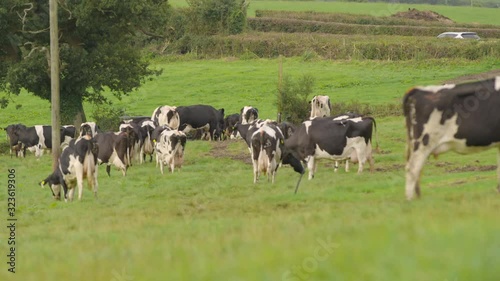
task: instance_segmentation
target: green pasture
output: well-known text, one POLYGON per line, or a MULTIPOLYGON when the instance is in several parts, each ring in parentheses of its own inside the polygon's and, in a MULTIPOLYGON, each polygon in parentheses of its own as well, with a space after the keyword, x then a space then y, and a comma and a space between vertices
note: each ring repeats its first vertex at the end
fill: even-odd
MULTIPOLYGON (((250 2, 248 10, 248 17, 255 17, 255 10, 274 10, 297 11, 307 11, 330 12, 342 13, 363 14, 378 16, 389 16, 398 12, 407 10, 410 8, 415 8, 419 10, 431 10, 439 13, 459 23, 470 23, 491 24, 500 25, 499 9, 462 6, 423 5, 411 4, 387 3, 364 3, 342 2, 310 1, 264 1, 254 0, 250 2)), ((171 0, 172 6, 187 6, 186 0, 171 0)))
MULTIPOLYGON (((0 168, 5 188, 8 169, 16 169, 17 247, 16 275, 7 271, 7 227, 0 230, 1 280, 103 280, 108 281, 173 280, 495 280, 499 277, 500 246, 498 216, 500 197, 495 190, 497 179, 495 168, 497 156, 495 150, 466 156, 450 153, 428 161, 424 170, 421 199, 407 203, 404 197, 404 164, 405 134, 403 118, 399 116, 379 118, 375 116, 378 125, 377 136, 381 152, 375 155, 375 171, 370 174, 368 165, 362 174, 356 175, 357 164, 348 171, 333 172, 333 162, 321 161, 314 180, 303 179, 298 194, 292 193, 299 176, 288 167, 280 168, 274 185, 264 179, 254 185, 249 153, 242 141, 213 142, 193 141, 187 143, 184 168, 178 173, 161 175, 153 163, 132 166, 125 177, 113 169, 109 178, 103 166, 99 168, 99 199, 95 200, 86 187, 81 202, 66 203, 54 201, 48 188, 42 189, 36 184, 51 172, 50 156, 46 155, 37 161, 31 153, 24 159, 10 158, 8 154, 0 154, 0 168)), ((202 103, 225 108, 227 113, 237 112, 244 104, 259 107, 262 118, 275 118, 276 112, 274 104, 280 60, 240 60, 234 59, 157 61, 153 66, 164 69, 162 75, 147 83, 135 93, 114 103, 131 115, 149 115, 156 106, 165 104, 178 105, 202 103)), ((304 61, 300 58, 282 60, 283 74, 296 78, 306 73, 316 77, 315 94, 328 94, 334 102, 356 101, 381 105, 399 104, 405 91, 414 85, 439 83, 462 75, 477 73, 499 68, 500 61, 435 60, 398 62, 382 61, 304 61)), ((23 106, 17 111, 13 104, 0 112, 1 127, 18 121, 29 125, 49 123, 49 103, 24 94, 14 100, 23 106)), ((7 191, 0 193, 0 204, 6 226, 7 191)), ((87 105, 87 116, 94 109, 87 105)))

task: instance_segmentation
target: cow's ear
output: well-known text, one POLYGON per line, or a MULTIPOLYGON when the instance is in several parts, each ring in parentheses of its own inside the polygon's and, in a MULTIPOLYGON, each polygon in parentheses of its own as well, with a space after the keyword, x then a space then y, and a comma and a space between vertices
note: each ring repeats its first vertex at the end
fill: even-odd
POLYGON ((221 111, 222 116, 224 116, 224 108, 219 109, 220 113, 221 111))

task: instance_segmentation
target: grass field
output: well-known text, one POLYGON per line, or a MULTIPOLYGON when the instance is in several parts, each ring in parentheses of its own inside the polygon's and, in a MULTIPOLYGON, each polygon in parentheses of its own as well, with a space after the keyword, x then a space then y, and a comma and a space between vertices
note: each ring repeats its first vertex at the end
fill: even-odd
MULTIPOLYGON (((248 10, 248 17, 255 17, 255 10, 278 10, 301 11, 336 12, 344 13, 363 14, 378 16, 389 16, 400 11, 405 11, 411 8, 415 8, 419 10, 431 10, 439 13, 459 23, 475 23, 500 25, 499 9, 462 6, 425 5, 390 3, 364 3, 342 2, 308 1, 264 1, 254 0, 250 2, 248 10)), ((187 6, 186 0, 171 0, 172 6, 187 6)))
MULTIPOLYGON (((36 184, 50 173, 50 157, 45 155, 37 161, 31 153, 24 159, 12 159, 7 155, 0 155, 0 169, 6 186, 8 169, 16 170, 17 254, 16 275, 7 272, 7 227, 0 231, 0 252, 3 257, 0 280, 107 280, 111 281, 140 280, 497 280, 500 270, 496 265, 500 260, 500 246, 498 216, 500 198, 494 189, 496 185, 496 153, 492 151, 468 156, 449 154, 430 160, 424 170, 422 199, 410 202, 404 200, 404 127, 402 117, 377 118, 379 143, 382 153, 375 156, 375 172, 356 175, 355 171, 333 173, 331 161, 321 162, 314 181, 303 180, 297 196, 292 193, 298 177, 288 166, 280 168, 274 186, 263 179, 254 186, 248 152, 241 140, 218 143, 195 141, 187 143, 185 165, 180 173, 162 175, 152 162, 131 167, 126 178, 114 169, 108 178, 102 166, 99 171, 99 199, 95 200, 87 189, 82 201, 72 203, 54 202, 48 189, 42 189, 36 184)), ((157 61, 154 66, 164 68, 164 74, 116 104, 132 115, 148 115, 157 105, 205 103, 224 108, 231 114, 247 103, 258 107, 263 118, 274 118, 276 112, 273 105, 279 60, 245 60, 226 59, 209 61, 157 61)), ((315 94, 327 94, 335 101, 357 101, 378 104, 400 103, 403 93, 412 85, 436 83, 465 74, 476 73, 499 68, 500 61, 465 61, 443 60, 420 62, 328 61, 305 61, 295 58, 282 60, 284 73, 293 77, 310 74, 316 77, 315 94)), ((11 105, 0 113, 1 126, 19 121, 29 125, 49 123, 49 104, 23 94, 16 101, 24 106, 19 112, 11 105)), ((7 191, 0 194, 1 210, 7 210, 7 191)))

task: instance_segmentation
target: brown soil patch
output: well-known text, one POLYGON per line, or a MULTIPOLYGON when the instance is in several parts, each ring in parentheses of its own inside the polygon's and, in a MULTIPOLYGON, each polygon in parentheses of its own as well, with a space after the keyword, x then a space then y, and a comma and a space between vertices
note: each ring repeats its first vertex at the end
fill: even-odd
POLYGON ((212 148, 209 153, 212 157, 217 158, 229 158, 233 160, 236 160, 241 161, 247 164, 252 164, 251 157, 249 153, 242 152, 238 152, 230 151, 228 148, 229 144, 233 142, 244 141, 242 140, 226 140, 224 141, 216 141, 212 142, 212 148))
POLYGON ((480 172, 485 171, 491 171, 496 170, 497 166, 495 165, 480 165, 476 166, 468 165, 464 165, 466 166, 458 167, 454 167, 446 168, 445 171, 449 173, 467 172, 471 172, 480 171, 480 172))
POLYGON ((457 84, 466 82, 471 81, 483 80, 491 78, 498 76, 500 76, 500 69, 496 69, 491 71, 475 74, 471 74, 465 75, 445 81, 444 80, 443 84, 457 84))
POLYGON ((440 22, 445 23, 453 24, 455 22, 449 18, 442 15, 433 11, 420 11, 416 9, 413 8, 403 12, 399 12, 391 16, 394 17, 417 20, 430 21, 440 22))

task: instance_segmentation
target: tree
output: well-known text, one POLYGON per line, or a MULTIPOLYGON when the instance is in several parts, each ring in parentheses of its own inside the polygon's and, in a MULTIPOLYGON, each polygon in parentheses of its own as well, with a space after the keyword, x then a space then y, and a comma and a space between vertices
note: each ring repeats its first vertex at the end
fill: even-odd
MULTIPOLYGON (((109 103, 103 94, 107 88, 118 98, 129 93, 140 86, 148 78, 161 72, 149 68, 149 63, 141 57, 140 46, 135 45, 137 37, 163 38, 170 9, 167 0, 60 0, 58 9, 60 57, 61 122, 65 124, 79 123, 86 120, 82 102, 87 101, 98 104, 109 103)), ((11 94, 18 95, 23 88, 37 96, 50 101, 49 30, 49 9, 47 0, 26 1, 22 0, 2 0, 8 2, 0 8, 0 88, 8 92, 0 101, 4 108, 12 98, 11 94)))
POLYGON ((187 0, 189 7, 189 33, 200 35, 227 34, 237 34, 242 32, 246 25, 247 10, 249 3, 247 0, 187 0))

